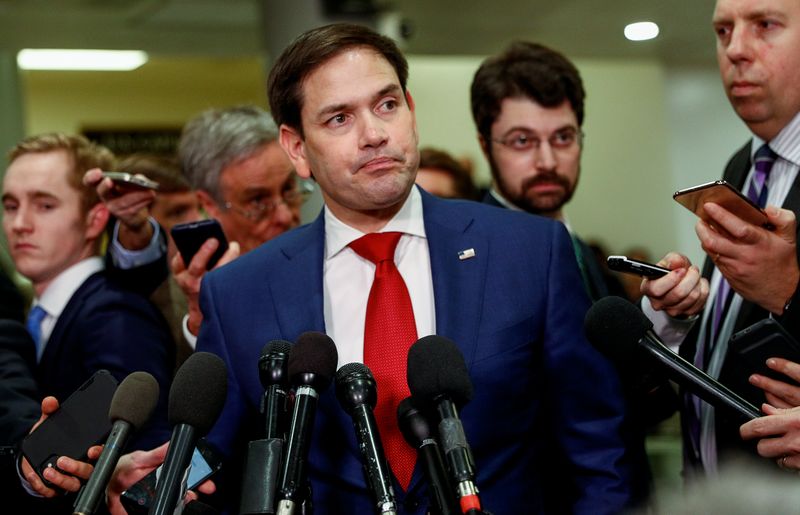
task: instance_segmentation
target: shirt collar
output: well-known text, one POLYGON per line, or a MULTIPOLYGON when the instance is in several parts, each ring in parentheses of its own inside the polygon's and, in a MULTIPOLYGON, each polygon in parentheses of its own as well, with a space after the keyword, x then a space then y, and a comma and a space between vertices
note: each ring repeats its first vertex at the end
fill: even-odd
POLYGON ((93 256, 76 263, 59 274, 47 287, 40 298, 34 300, 34 305, 40 305, 47 311, 48 315, 57 318, 60 316, 67 304, 77 290, 90 276, 104 268, 104 264, 103 259, 97 256, 93 256))
MULTIPOLYGON (((800 166, 800 111, 793 118, 773 139, 769 141, 769 147, 781 158, 792 163, 794 166, 800 166)), ((765 142, 760 138, 754 135, 751 147, 751 162, 756 152, 765 142)))
MULTIPOLYGON (((400 232, 414 236, 426 238, 421 195, 415 185, 411 190, 402 207, 379 232, 400 232)), ((324 211, 325 231, 325 258, 330 259, 334 257, 351 243, 365 234, 358 230, 347 225, 339 219, 326 207, 324 211)))

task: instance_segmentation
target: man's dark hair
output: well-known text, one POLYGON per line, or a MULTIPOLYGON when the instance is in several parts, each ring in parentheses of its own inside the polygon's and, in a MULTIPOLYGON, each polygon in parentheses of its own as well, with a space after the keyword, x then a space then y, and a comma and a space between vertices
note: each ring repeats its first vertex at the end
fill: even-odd
POLYGON ((278 126, 285 124, 304 136, 300 112, 303 106, 302 87, 304 79, 318 67, 329 60, 354 47, 368 47, 383 56, 393 67, 398 77, 401 88, 405 93, 408 74, 407 61, 393 40, 381 35, 366 27, 353 24, 339 23, 316 28, 304 33, 294 40, 281 54, 276 61, 269 75, 268 82, 268 95, 272 116, 278 126))
POLYGON ((420 148, 420 156, 419 169, 425 168, 439 170, 449 175, 453 180, 456 191, 456 198, 472 200, 479 200, 479 196, 478 191, 473 181, 470 170, 459 162, 448 153, 432 147, 420 148))
POLYGON ((473 117, 479 133, 488 141, 491 137, 491 127, 500 112, 502 101, 507 98, 526 97, 547 108, 555 107, 568 100, 577 118, 579 126, 583 124, 585 92, 579 72, 573 64, 559 52, 539 44, 526 42, 514 42, 501 54, 487 58, 481 65, 474 77, 471 87, 471 104, 473 117))

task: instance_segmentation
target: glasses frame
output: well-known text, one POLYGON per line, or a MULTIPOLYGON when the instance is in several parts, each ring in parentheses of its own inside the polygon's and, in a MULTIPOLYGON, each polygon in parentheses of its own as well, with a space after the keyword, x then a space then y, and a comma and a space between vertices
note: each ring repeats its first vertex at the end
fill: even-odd
POLYGON ((248 209, 236 205, 228 201, 224 202, 222 206, 225 210, 232 211, 251 221, 261 221, 272 217, 280 204, 284 204, 291 208, 300 206, 313 192, 315 188, 315 181, 295 177, 296 188, 283 192, 279 200, 271 199, 267 202, 258 202, 255 207, 248 209))

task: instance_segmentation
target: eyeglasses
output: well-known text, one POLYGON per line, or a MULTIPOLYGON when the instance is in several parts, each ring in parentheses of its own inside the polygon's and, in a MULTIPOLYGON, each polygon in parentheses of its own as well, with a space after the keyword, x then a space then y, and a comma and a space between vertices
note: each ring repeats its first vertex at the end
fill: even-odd
MULTIPOLYGON (((512 132, 500 139, 496 139, 492 138, 491 141, 498 143, 514 151, 521 152, 526 152, 532 150, 539 150, 543 141, 532 133, 518 130, 512 132)), ((582 144, 584 136, 583 132, 571 127, 568 127, 555 132, 548 137, 547 141, 550 147, 557 151, 563 151, 570 150, 582 144)))
POLYGON ((281 194, 280 199, 276 200, 270 199, 266 201, 256 200, 249 202, 247 208, 242 207, 229 202, 223 204, 224 209, 233 211, 252 221, 260 221, 271 217, 277 209, 280 204, 285 204, 290 208, 295 208, 300 206, 314 190, 314 182, 310 180, 305 180, 297 178, 281 194))

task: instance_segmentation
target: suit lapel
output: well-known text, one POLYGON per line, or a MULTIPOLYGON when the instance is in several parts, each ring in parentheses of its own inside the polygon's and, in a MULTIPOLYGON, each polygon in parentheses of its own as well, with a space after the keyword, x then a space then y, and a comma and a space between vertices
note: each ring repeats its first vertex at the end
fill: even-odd
POLYGON ((435 303, 436 329, 437 334, 452 339, 461 350, 468 365, 473 361, 484 293, 484 287, 489 248, 485 237, 478 235, 473 227, 474 220, 443 201, 423 192, 423 211, 430 256, 435 303))
POLYGON ((297 237, 284 243, 281 248, 281 252, 285 258, 285 266, 269 271, 270 277, 269 284, 274 302, 281 334, 287 339, 294 340, 300 334, 307 331, 316 331, 325 332, 323 291, 324 243, 324 211, 313 222, 298 231, 297 237))

